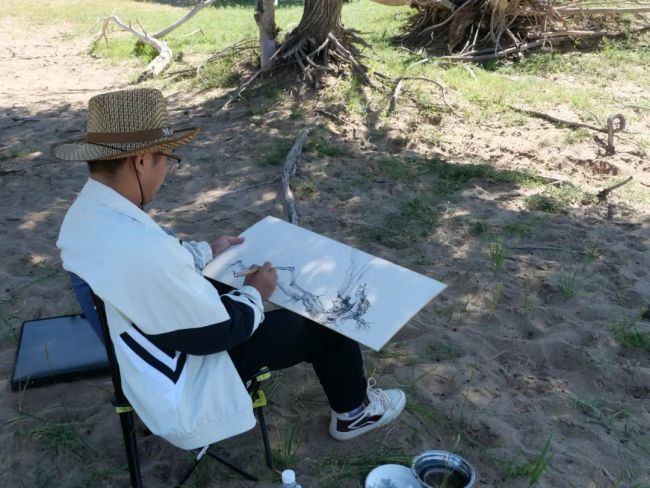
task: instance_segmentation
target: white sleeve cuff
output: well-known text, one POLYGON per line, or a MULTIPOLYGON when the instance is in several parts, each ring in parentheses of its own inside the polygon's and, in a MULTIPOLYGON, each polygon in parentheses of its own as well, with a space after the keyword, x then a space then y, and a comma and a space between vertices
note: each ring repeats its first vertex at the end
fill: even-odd
POLYGON ((182 241, 182 246, 192 254, 197 271, 202 270, 213 258, 212 249, 208 242, 202 241, 201 242, 195 241, 182 241))
POLYGON ((261 296, 257 289, 249 285, 245 285, 226 294, 232 299, 248 305, 253 309, 254 315, 254 322, 252 334, 258 328, 260 323, 264 320, 264 308, 261 296), (237 291, 239 292, 239 296, 233 293, 237 291))

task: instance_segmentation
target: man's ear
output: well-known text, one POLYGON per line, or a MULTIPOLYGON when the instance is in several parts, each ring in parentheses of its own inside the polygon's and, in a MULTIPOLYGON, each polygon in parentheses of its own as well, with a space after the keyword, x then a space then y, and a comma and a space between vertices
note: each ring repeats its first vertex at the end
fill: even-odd
POLYGON ((133 163, 134 167, 138 173, 143 173, 144 169, 145 158, 146 154, 137 154, 133 156, 132 155, 133 161, 133 163))

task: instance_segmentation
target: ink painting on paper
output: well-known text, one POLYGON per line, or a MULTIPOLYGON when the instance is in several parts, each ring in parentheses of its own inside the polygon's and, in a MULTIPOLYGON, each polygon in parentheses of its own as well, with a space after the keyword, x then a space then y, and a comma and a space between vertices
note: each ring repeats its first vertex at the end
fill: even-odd
POLYGON ((387 261, 310 231, 272 217, 265 217, 240 235, 246 239, 243 244, 231 247, 215 258, 203 271, 204 275, 231 286, 242 286, 244 277, 235 277, 235 273, 249 269, 251 265, 270 261, 278 273, 278 286, 269 299, 270 302, 299 314, 355 340, 377 351, 416 313, 445 288, 444 284, 387 261))

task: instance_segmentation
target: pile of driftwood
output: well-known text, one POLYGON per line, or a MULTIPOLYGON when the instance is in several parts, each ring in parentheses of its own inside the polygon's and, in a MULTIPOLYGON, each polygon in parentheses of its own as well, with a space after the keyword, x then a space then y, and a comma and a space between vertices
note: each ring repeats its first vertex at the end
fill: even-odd
POLYGON ((398 37, 398 41, 407 45, 428 48, 435 52, 447 51, 449 60, 468 61, 484 61, 513 56, 538 48, 549 48, 565 41, 589 38, 620 36, 632 32, 650 29, 650 20, 643 14, 650 13, 650 3, 640 3, 633 0, 616 0, 610 1, 588 0, 569 3, 556 0, 373 0, 388 5, 405 4, 411 5, 416 11, 409 20, 404 33, 398 37), (626 25, 626 30, 621 29, 621 25, 626 25))

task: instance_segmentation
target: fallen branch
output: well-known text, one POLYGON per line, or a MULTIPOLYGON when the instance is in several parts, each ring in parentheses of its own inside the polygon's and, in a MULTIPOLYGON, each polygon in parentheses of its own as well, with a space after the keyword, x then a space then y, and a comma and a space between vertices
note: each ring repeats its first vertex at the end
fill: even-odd
POLYGON ((283 168, 282 183, 288 216, 288 221, 294 225, 298 225, 298 216, 294 197, 290 187, 290 180, 291 176, 295 175, 298 159, 302 151, 303 146, 310 131, 310 129, 303 129, 299 134, 293 146, 288 154, 283 168))
POLYGON ((106 34, 109 23, 115 23, 123 30, 129 32, 137 37, 140 41, 153 47, 159 52, 158 56, 151 61, 145 68, 138 79, 138 82, 148 78, 152 78, 157 76, 168 67, 172 60, 172 52, 167 43, 156 38, 146 33, 143 28, 141 33, 120 20, 116 15, 99 19, 102 24, 101 30, 94 42, 95 43, 102 38, 108 39, 106 34))
POLYGON ((217 0, 205 0, 196 5, 183 17, 167 27, 160 31, 152 35, 152 37, 159 39, 170 33, 172 31, 189 20, 197 14, 202 9, 212 4, 217 0))
POLYGON ((554 9, 562 16, 581 15, 585 16, 598 15, 611 15, 634 14, 645 13, 650 12, 650 5, 645 4, 645 6, 629 8, 558 8, 554 9))
POLYGON ((637 110, 643 110, 650 111, 650 107, 646 107, 637 105, 627 105, 623 107, 626 108, 631 108, 636 111, 637 110))
POLYGON ((357 137, 357 131, 355 126, 351 123, 341 118, 334 114, 321 109, 316 109, 316 112, 327 116, 351 127, 353 135, 353 138, 356 139, 357 137))
POLYGON ((601 201, 605 200, 612 191, 625 185, 631 181, 632 181, 633 177, 631 176, 625 180, 616 184, 606 188, 598 192, 597 196, 600 202, 601 201))
POLYGON ((443 100, 446 106, 453 112, 453 108, 447 99, 446 95, 446 91, 444 85, 438 81, 424 77, 401 77, 400 80, 413 80, 424 81, 436 84, 440 88, 443 100))
POLYGON ((600 128, 592 125, 579 122, 568 121, 545 113, 513 106, 508 107, 514 111, 522 113, 543 119, 550 122, 570 127, 577 128, 585 128, 604 133, 608 132, 606 129, 600 128))

